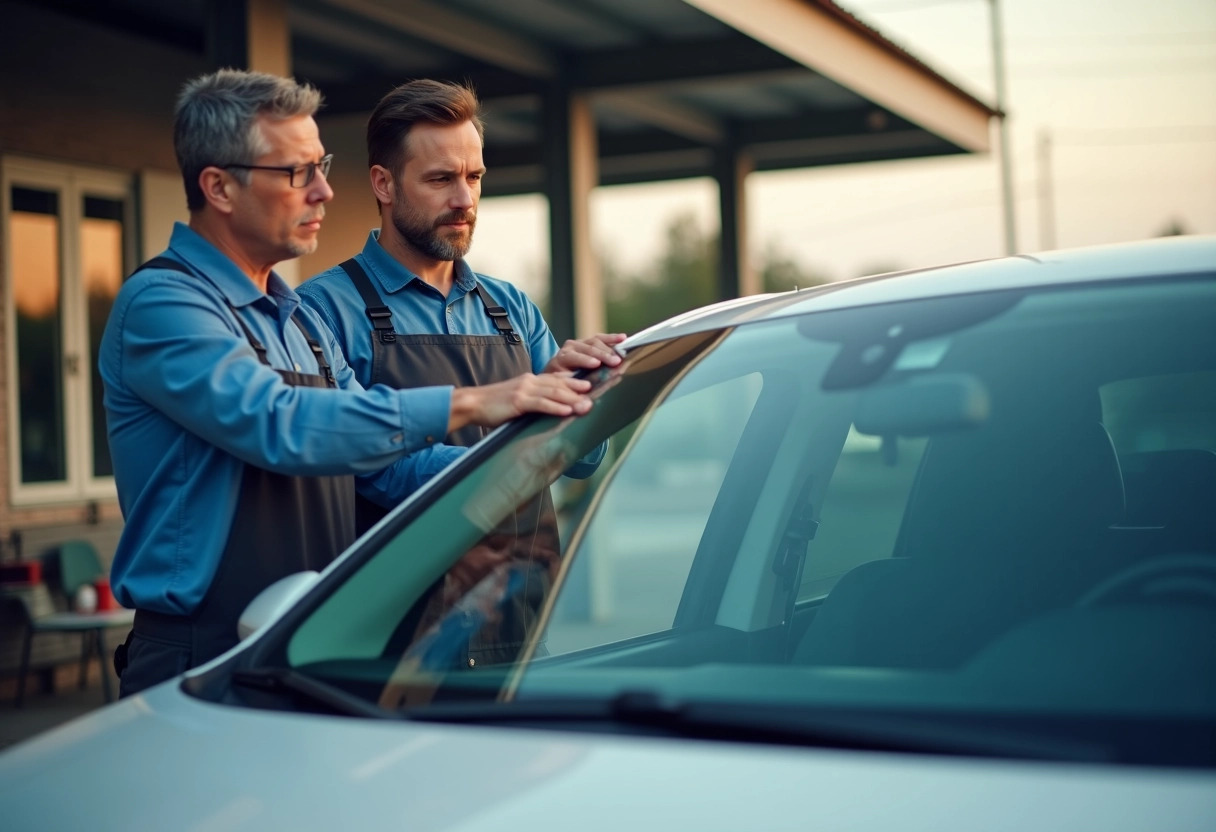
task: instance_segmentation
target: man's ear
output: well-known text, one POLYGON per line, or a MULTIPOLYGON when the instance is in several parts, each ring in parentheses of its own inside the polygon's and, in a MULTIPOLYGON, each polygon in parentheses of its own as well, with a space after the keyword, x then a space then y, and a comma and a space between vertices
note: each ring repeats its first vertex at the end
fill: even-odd
POLYGON ((395 186, 392 174, 384 167, 380 165, 372 165, 369 170, 369 177, 372 190, 377 202, 382 205, 389 205, 393 203, 395 186))
POLYGON ((208 204, 221 213, 229 214, 234 210, 233 203, 236 190, 239 186, 229 173, 220 168, 213 166, 205 167, 200 173, 198 182, 204 198, 208 204))

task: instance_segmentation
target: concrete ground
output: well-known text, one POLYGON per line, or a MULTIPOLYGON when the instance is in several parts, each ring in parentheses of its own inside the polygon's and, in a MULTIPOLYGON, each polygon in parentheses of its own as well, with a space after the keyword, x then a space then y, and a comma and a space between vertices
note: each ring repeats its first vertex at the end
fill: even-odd
MULTIPOLYGON (((15 707, 16 678, 6 678, 0 682, 0 751, 106 705, 98 668, 95 660, 91 663, 84 690, 78 686, 78 671, 75 665, 62 666, 55 675, 53 692, 43 691, 38 677, 31 676, 27 681, 23 705, 19 708, 15 707)), ((117 694, 117 681, 110 670, 112 689, 117 694)))

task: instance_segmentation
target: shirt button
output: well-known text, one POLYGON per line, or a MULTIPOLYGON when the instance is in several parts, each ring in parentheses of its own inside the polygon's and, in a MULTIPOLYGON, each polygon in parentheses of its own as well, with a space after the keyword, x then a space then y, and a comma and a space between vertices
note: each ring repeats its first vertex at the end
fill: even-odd
POLYGON ((435 441, 434 437, 429 435, 425 437, 425 441, 428 443, 434 443, 435 441))
POLYGON ((390 441, 395 444, 401 444, 403 441, 403 434, 399 433, 391 437, 390 441))
POLYGON ((473 658, 472 657, 468 658, 467 663, 470 668, 475 667, 477 661, 473 658))
POLYGON ((299 372, 301 371, 301 367, 298 363, 294 363, 294 365, 295 371, 299 372))

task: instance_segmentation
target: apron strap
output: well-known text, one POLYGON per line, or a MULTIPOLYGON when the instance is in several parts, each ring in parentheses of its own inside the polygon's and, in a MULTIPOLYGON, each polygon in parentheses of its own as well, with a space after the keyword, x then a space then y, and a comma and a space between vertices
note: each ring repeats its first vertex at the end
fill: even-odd
MULTIPOLYGON (((355 258, 350 258, 339 265, 350 278, 365 304, 365 311, 382 343, 393 343, 396 339, 396 333, 393 326, 391 312, 380 296, 363 268, 355 258)), ((504 337, 507 343, 513 345, 522 344, 522 338, 514 331, 505 308, 496 304, 478 281, 474 286, 484 308, 497 329, 504 337)))
POLYGON ((338 387, 330 365, 327 361, 320 345, 309 333, 301 321, 293 314, 290 319, 302 333, 314 355, 321 375, 325 377, 328 387, 338 387))
MULTIPOLYGON (((301 331, 316 359, 319 369, 330 387, 336 387, 336 382, 330 366, 326 360, 319 344, 293 314, 291 319, 301 331)), ((159 256, 146 261, 136 268, 132 274, 147 269, 162 269, 189 275, 193 274, 185 265, 169 257, 159 256)), ((270 366, 265 345, 256 338, 231 303, 228 304, 247 340, 262 364, 270 366)))
POLYGON ((521 337, 514 331, 505 308, 495 304, 479 281, 475 285, 476 291, 487 313, 498 330, 504 337, 508 344, 515 345, 522 343, 521 337))
POLYGON ((375 289, 362 266, 353 257, 340 264, 358 291, 365 305, 367 315, 371 320, 374 330, 382 343, 393 343, 396 339, 396 333, 393 326, 391 312, 375 289))

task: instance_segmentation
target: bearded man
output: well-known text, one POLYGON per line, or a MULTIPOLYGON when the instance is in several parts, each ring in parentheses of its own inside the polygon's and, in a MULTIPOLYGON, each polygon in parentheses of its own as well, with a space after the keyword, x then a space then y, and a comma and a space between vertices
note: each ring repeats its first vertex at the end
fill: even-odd
MULTIPOLYGON (((317 312, 333 331, 361 385, 385 384, 400 389, 438 385, 477 385, 504 381, 522 374, 563 373, 621 363, 613 347, 626 337, 621 334, 600 334, 558 345, 537 306, 515 285, 473 272, 464 258, 472 243, 485 168, 482 151, 484 134, 479 101, 472 90, 454 83, 424 79, 401 84, 382 98, 369 118, 367 133, 370 184, 380 212, 381 228, 372 231, 360 254, 308 280, 297 290, 304 304, 317 312)), ((446 443, 470 446, 489 431, 471 424, 446 436, 446 443)), ((575 479, 591 475, 605 450, 599 447, 565 473, 575 479)), ((359 531, 364 531, 386 513, 380 505, 359 501, 359 531)))

